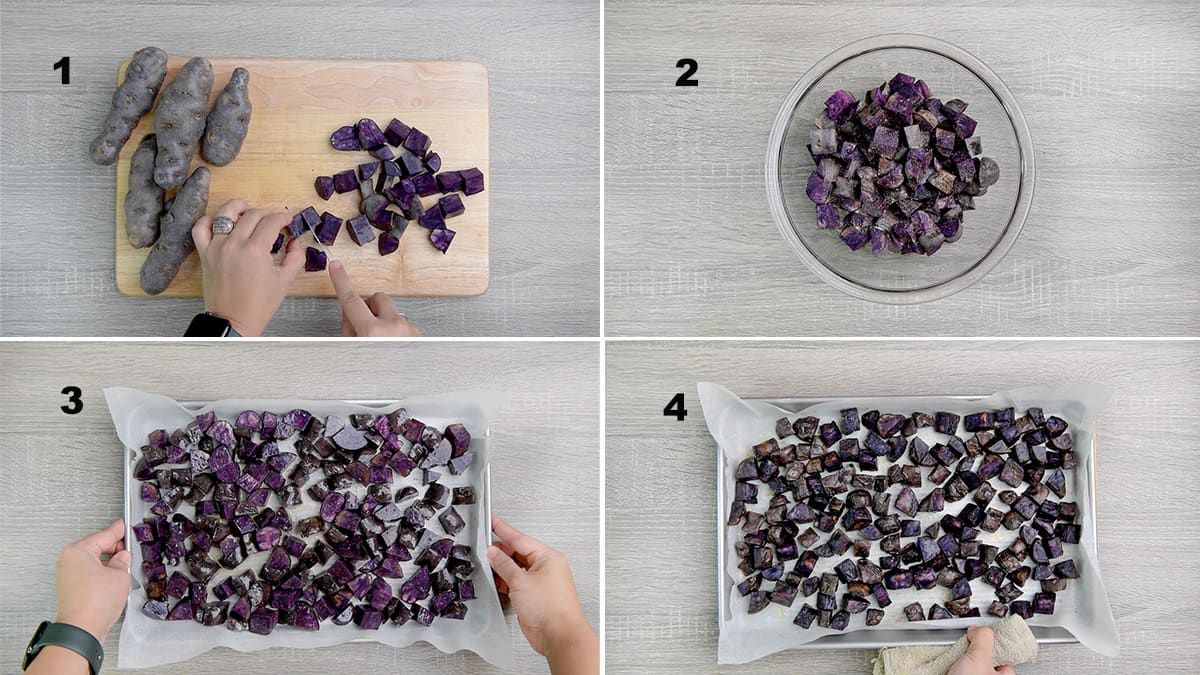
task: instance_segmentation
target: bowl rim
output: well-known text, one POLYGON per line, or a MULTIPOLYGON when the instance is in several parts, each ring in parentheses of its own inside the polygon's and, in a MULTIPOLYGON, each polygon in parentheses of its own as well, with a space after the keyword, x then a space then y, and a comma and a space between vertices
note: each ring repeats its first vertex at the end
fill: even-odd
POLYGON ((1034 149, 1026 121, 1012 93, 998 75, 981 60, 958 46, 926 35, 910 33, 886 33, 857 40, 836 49, 814 63, 799 79, 786 96, 777 114, 768 140, 765 161, 765 180, 769 207, 778 229, 800 259, 821 279, 833 288, 856 298, 887 304, 914 304, 941 299, 959 292, 978 282, 1002 260, 1014 244, 1025 224, 1032 202, 1035 185, 1034 149), (784 200, 780 180, 783 146, 793 114, 801 99, 832 69, 854 58, 874 51, 905 48, 927 51, 955 62, 968 70, 991 91, 1008 117, 1016 136, 1018 156, 1018 180, 1017 197, 1005 230, 984 256, 968 269, 946 281, 919 288, 892 290, 866 286, 843 275, 818 258, 796 232, 784 200))

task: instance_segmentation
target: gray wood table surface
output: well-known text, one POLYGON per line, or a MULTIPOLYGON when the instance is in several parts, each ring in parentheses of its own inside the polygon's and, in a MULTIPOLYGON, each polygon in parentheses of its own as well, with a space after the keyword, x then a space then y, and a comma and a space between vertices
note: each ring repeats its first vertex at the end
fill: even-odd
POLYGON ((1066 2, 964 0, 939 2, 730 2, 714 0, 611 0, 606 3, 605 156, 605 328, 608 335, 657 336, 1195 335, 1200 334, 1200 249, 1180 239, 1200 221, 1200 136, 1186 131, 1200 109, 1200 5, 1182 0, 1066 2), (804 266, 782 239, 767 207, 763 165, 769 131, 786 93, 810 66, 837 47, 873 34, 919 32, 962 46, 988 64, 1011 89, 1027 119, 1035 150, 1037 185, 1026 227, 1005 259, 977 285, 953 297, 918 306, 895 307, 859 301, 830 288, 804 266), (676 87, 676 61, 685 57, 697 60, 699 87, 676 87))
MULTIPOLYGON (((593 0, 554 2, 473 0, 449 3, 368 0, 338 8, 317 0, 288 0, 266 3, 114 1, 101 3, 6 0, 0 10, 0 147, 0 335, 180 336, 193 314, 203 310, 201 299, 129 298, 116 291, 113 231, 115 168, 90 164, 85 153, 108 109, 118 64, 138 48, 153 43, 175 55, 396 60, 472 60, 487 65, 491 87, 491 286, 477 298, 401 298, 401 309, 430 336, 514 335, 589 336, 599 335, 600 279, 599 149, 600 141, 600 8, 593 0), (64 55, 71 55, 71 84, 63 87, 51 65, 64 55)), ((335 299, 292 298, 286 301, 267 332, 276 336, 339 335, 340 311, 335 299)))
MULTIPOLYGON (((266 345, 41 343, 0 345, 0 549, 5 550, 0 579, 0 672, 19 672, 19 659, 36 624, 54 613, 54 563, 62 546, 122 515, 122 453, 101 390, 108 386, 129 386, 182 399, 205 400, 226 397, 291 397, 321 399, 403 398, 406 394, 449 392, 480 388, 508 390, 511 398, 491 426, 495 441, 492 465, 493 512, 565 553, 571 564, 585 613, 594 627, 599 628, 599 352, 593 343, 519 344, 416 343, 412 344, 266 345), (58 392, 69 384, 83 389, 83 411, 70 417, 59 410, 66 398, 58 392)), ((375 644, 350 644, 313 650, 275 648, 243 655, 222 647, 180 664, 153 669, 155 673, 350 672, 465 673, 495 671, 473 653, 444 654, 424 643, 401 649, 375 644)), ((548 673, 545 661, 530 649, 511 610, 506 613, 516 656, 516 672, 548 673)), ((107 641, 108 660, 115 666, 120 623, 107 641)))
POLYGON ((846 675, 869 672, 874 652, 866 650, 791 650, 742 666, 717 666, 715 443, 706 429, 695 382, 716 381, 741 396, 834 396, 976 394, 1029 385, 1072 382, 1108 384, 1116 393, 1098 421, 1097 517, 1099 565, 1122 643, 1119 657, 1106 659, 1077 644, 1043 646, 1036 663, 1016 668, 1021 675, 1069 673, 1193 673, 1200 656, 1191 609, 1200 604, 1200 590, 1193 581, 1200 572, 1195 480, 1200 473, 1200 343, 1060 342, 904 342, 838 343, 610 343, 607 350, 606 461, 606 624, 607 670, 611 673, 785 672, 846 675), (662 415, 662 408, 675 392, 685 392, 688 415, 683 423, 662 415))

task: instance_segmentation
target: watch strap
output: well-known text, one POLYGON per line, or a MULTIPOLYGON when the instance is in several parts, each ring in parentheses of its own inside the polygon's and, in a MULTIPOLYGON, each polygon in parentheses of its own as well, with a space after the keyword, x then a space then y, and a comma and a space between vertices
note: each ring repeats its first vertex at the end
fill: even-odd
POLYGON ((45 646, 53 645, 65 648, 78 653, 88 661, 91 674, 94 675, 100 671, 103 660, 103 646, 92 634, 85 630, 70 624, 49 622, 42 623, 27 649, 22 666, 24 671, 45 646))

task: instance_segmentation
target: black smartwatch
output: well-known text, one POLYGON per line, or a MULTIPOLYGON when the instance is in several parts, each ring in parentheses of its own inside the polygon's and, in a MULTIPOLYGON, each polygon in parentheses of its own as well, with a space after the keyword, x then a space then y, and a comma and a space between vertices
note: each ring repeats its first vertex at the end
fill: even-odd
POLYGON ((184 337, 240 337, 228 320, 205 311, 195 316, 184 333, 184 337))
POLYGON ((89 632, 70 624, 43 621, 37 628, 26 650, 21 669, 26 670, 44 647, 50 645, 62 647, 78 653, 88 661, 91 675, 95 675, 100 671, 103 660, 103 648, 100 642, 89 632))

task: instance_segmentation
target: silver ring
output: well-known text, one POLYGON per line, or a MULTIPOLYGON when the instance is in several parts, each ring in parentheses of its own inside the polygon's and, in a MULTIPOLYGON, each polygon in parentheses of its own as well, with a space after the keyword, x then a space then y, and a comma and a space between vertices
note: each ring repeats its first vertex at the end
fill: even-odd
POLYGON ((218 216, 213 219, 212 226, 213 233, 217 235, 228 235, 233 231, 235 222, 231 218, 224 216, 218 216))

